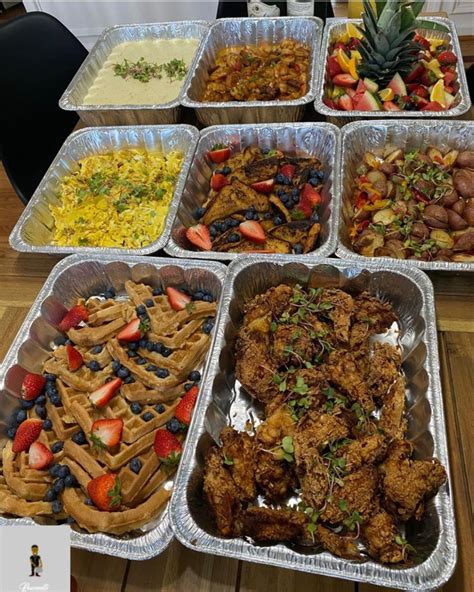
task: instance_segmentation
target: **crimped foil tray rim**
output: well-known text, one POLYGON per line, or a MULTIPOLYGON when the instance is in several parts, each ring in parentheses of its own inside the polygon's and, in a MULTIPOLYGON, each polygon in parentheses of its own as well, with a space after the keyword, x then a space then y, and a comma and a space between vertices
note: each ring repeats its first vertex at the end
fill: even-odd
MULTIPOLYGON (((331 123, 323 122, 292 122, 294 123, 250 124, 233 124, 227 125, 223 124, 207 127, 200 131, 199 141, 209 134, 223 129, 228 130, 237 130, 244 127, 256 129, 261 128, 269 129, 286 128, 309 128, 313 127, 330 130, 335 134, 335 147, 334 166, 332 174, 331 197, 331 213, 328 221, 329 229, 328 241, 313 251, 305 255, 308 261, 317 260, 334 254, 337 247, 339 222, 341 206, 340 197, 342 193, 341 178, 339 171, 341 166, 342 138, 340 128, 331 123)), ((192 251, 184 249, 175 242, 170 231, 168 241, 164 248, 165 252, 172 257, 200 259, 223 261, 230 261, 244 257, 248 257, 248 253, 230 253, 210 251, 192 251)), ((295 256, 291 254, 280 254, 284 258, 290 260, 295 256)), ((197 150, 197 145, 191 165, 192 168, 197 150)), ((267 257, 275 254, 262 254, 261 257, 267 257)))
MULTIPOLYGON (((338 258, 364 265, 368 262, 375 263, 377 260, 384 264, 390 264, 404 269, 411 268, 418 268, 422 270, 474 272, 474 262, 456 262, 434 261, 429 262, 423 261, 398 259, 387 257, 368 257, 355 252, 344 245, 340 237, 342 216, 341 212, 343 205, 342 201, 343 183, 343 175, 345 144, 346 138, 348 133, 360 128, 375 127, 379 126, 390 128, 397 126, 409 126, 411 122, 403 120, 378 121, 368 120, 356 121, 348 123, 342 127, 340 151, 341 155, 338 190, 340 191, 338 198, 339 212, 337 234, 337 247, 335 254, 338 258)), ((451 125, 452 127, 463 126, 472 126, 474 134, 474 121, 469 121, 453 120, 451 121, 443 121, 443 125, 451 125)), ((439 122, 439 120, 427 120, 417 121, 417 125, 431 126, 435 127, 439 122)))
POLYGON ((216 324, 213 345, 204 370, 199 405, 194 414, 188 433, 188 444, 178 471, 169 508, 172 528, 176 537, 182 544, 191 549, 228 557, 316 574, 418 592, 437 589, 448 581, 456 566, 457 550, 454 508, 442 391, 439 371, 440 367, 436 326, 434 292, 432 283, 424 272, 415 268, 402 269, 388 262, 378 263, 364 261, 363 265, 336 259, 323 259, 313 263, 300 256, 294 256, 291 261, 276 254, 267 258, 252 255, 231 262, 227 275, 216 324), (392 569, 372 561, 359 564, 335 557, 326 552, 318 555, 319 563, 324 561, 326 565, 315 565, 315 556, 297 556, 290 560, 282 558, 282 549, 285 553, 294 552, 280 545, 259 548, 247 543, 243 545, 240 539, 227 539, 207 534, 184 511, 187 507, 187 487, 198 438, 205 432, 204 422, 206 410, 212 401, 212 383, 219 369, 219 358, 225 339, 224 331, 228 318, 235 279, 239 272, 256 263, 273 263, 281 266, 291 263, 304 265, 308 267, 326 265, 342 270, 361 269, 373 272, 386 271, 397 273, 409 278, 421 290, 423 302, 420 314, 425 322, 425 334, 423 340, 427 347, 425 365, 429 374, 427 397, 437 413, 431 415, 434 451, 445 467, 448 477, 445 491, 438 494, 437 502, 442 508, 440 528, 437 544, 425 562, 419 566, 402 570, 392 569), (440 547, 443 541, 449 552, 443 554, 444 568, 442 572, 432 570, 431 579, 422 586, 406 579, 415 580, 418 569, 434 561, 434 556, 442 552, 440 547), (366 574, 366 566, 375 566, 377 573, 366 574), (241 551, 233 548, 236 540, 241 544, 241 551), (195 540, 196 532, 205 541, 195 540), (397 574, 403 574, 405 581, 401 581, 397 574), (193 539, 187 538, 192 528, 193 539), (183 514, 188 524, 181 522, 183 514))
POLYGON ((196 127, 186 124, 171 124, 153 125, 108 126, 91 126, 79 129, 68 136, 59 150, 19 218, 9 236, 9 244, 15 251, 33 253, 44 253, 55 255, 82 254, 104 256, 110 256, 145 255, 154 253, 163 248, 168 240, 187 177, 199 136, 199 132, 196 127), (66 155, 72 140, 82 135, 95 134, 106 132, 126 135, 127 131, 141 131, 149 130, 177 132, 181 130, 190 134, 190 142, 183 159, 183 165, 179 174, 166 217, 162 233, 158 238, 147 246, 134 249, 126 248, 92 247, 48 245, 31 245, 22 238, 21 233, 23 226, 31 215, 31 210, 43 200, 44 187, 56 166, 62 157, 66 155))
POLYGON ((200 20, 182 20, 180 21, 173 21, 146 23, 137 23, 113 25, 105 28, 102 32, 87 56, 63 93, 58 103, 61 109, 69 111, 91 111, 95 112, 110 111, 151 110, 164 110, 173 109, 179 107, 181 103, 180 101, 188 78, 192 76, 196 65, 196 59, 203 44, 207 36, 207 32, 203 32, 186 76, 177 97, 167 103, 147 104, 106 104, 97 105, 78 103, 71 100, 71 96, 77 84, 83 76, 85 70, 95 57, 95 53, 99 47, 104 41, 107 35, 116 30, 127 28, 155 27, 159 28, 165 26, 192 23, 199 25, 209 29, 210 25, 210 21, 200 20))
MULTIPOLYGON (((31 326, 40 313, 43 302, 51 293, 57 280, 64 271, 82 263, 95 262, 105 265, 118 262, 123 263, 132 268, 139 264, 153 267, 159 270, 166 266, 180 267, 185 271, 189 269, 204 269, 214 273, 221 283, 222 289, 217 308, 216 319, 217 320, 228 270, 226 266, 219 262, 209 261, 187 261, 162 257, 157 258, 125 256, 118 259, 116 257, 75 254, 67 257, 58 262, 53 268, 39 292, 12 342, 0 366, 0 384, 3 388, 6 373, 16 358, 20 346, 28 336, 31 326)), ((170 521, 169 502, 155 527, 142 535, 145 536, 157 529, 159 537, 153 544, 153 548, 146 550, 141 542, 142 536, 129 539, 124 539, 103 533, 79 533, 71 529, 71 541, 72 547, 102 554, 108 554, 118 557, 135 560, 145 560, 156 556, 161 553, 167 548, 173 537, 173 533, 170 521)), ((7 526, 31 525, 35 522, 30 518, 6 518, 0 514, 0 526, 7 526)), ((216 334, 214 330, 207 358, 211 353, 212 345, 216 334)), ((186 449, 186 441, 182 449, 186 449)))
POLYGON ((460 102, 453 108, 441 112, 419 111, 361 111, 357 110, 349 111, 343 111, 332 109, 325 105, 323 101, 325 80, 326 64, 328 54, 330 34, 335 27, 345 23, 351 23, 358 24, 362 23, 362 19, 337 18, 328 19, 325 27, 321 47, 323 60, 318 70, 318 77, 316 87, 316 93, 314 105, 316 112, 327 117, 335 117, 343 119, 357 118, 372 119, 425 119, 432 118, 443 119, 460 116, 468 112, 471 107, 470 94, 468 88, 462 53, 459 42, 459 38, 453 20, 443 17, 435 17, 423 16, 423 20, 436 22, 445 26, 449 29, 449 33, 454 52, 458 58, 458 73, 460 85, 459 92, 461 96, 460 102))
POLYGON ((180 104, 186 107, 193 108, 197 110, 206 109, 233 109, 244 108, 296 107, 304 105, 314 101, 318 87, 318 57, 321 47, 321 40, 324 26, 323 22, 319 17, 311 16, 289 16, 285 17, 264 17, 265 21, 285 21, 305 20, 314 22, 316 29, 316 42, 313 47, 311 53, 312 62, 310 83, 308 93, 301 98, 285 101, 240 101, 218 102, 202 102, 191 99, 188 95, 193 79, 200 65, 201 59, 206 49, 213 30, 222 23, 231 22, 260 22, 263 17, 226 18, 218 19, 211 24, 202 44, 197 53, 192 76, 188 78, 186 83, 183 88, 180 104))

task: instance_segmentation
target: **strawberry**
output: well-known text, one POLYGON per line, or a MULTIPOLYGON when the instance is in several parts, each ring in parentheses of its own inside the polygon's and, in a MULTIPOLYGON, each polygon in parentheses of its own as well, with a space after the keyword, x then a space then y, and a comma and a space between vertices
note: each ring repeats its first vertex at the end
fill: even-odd
POLYGON ((457 76, 455 73, 451 72, 446 72, 444 77, 444 81, 445 85, 450 86, 451 86, 453 82, 457 80, 457 76))
POLYGON ((430 86, 437 81, 436 75, 432 71, 428 70, 425 70, 421 77, 421 83, 426 86, 428 87, 430 86))
POLYGON ((424 107, 428 105, 428 100, 425 99, 416 95, 413 97, 416 104, 420 110, 424 107))
POLYGON ((350 74, 345 73, 343 74, 339 74, 334 77, 332 81, 334 85, 345 87, 351 87, 355 86, 357 82, 350 74))
POLYGON ((30 468, 40 470, 45 468, 52 462, 53 458, 53 454, 50 449, 41 442, 35 441, 30 445, 28 453, 28 463, 30 468))
POLYGON ((425 49, 430 49, 430 42, 422 36, 421 35, 417 33, 414 37, 413 40, 425 49))
POLYGON ((190 227, 186 230, 186 238, 195 246, 202 250, 206 251, 210 251, 212 248, 212 244, 209 231, 207 227, 203 224, 197 224, 197 225, 190 227))
POLYGON ((154 445, 154 449, 157 456, 164 464, 173 465, 179 462, 181 455, 182 447, 180 442, 174 434, 165 429, 159 429, 155 434, 154 445))
POLYGON ((46 382, 44 376, 32 373, 27 373, 23 380, 21 387, 21 398, 25 400, 34 400, 39 396, 43 389, 46 382))
POLYGON ((184 395, 176 407, 175 412, 175 416, 183 425, 189 426, 191 420, 193 409, 195 405, 199 390, 197 386, 193 386, 189 391, 187 391, 184 395))
POLYGON ((67 343, 66 348, 68 362, 68 366, 71 371, 75 371, 83 365, 83 358, 80 352, 71 345, 67 343))
POLYGON ((413 91, 413 95, 414 94, 425 99, 429 97, 429 93, 427 88, 426 87, 422 85, 418 85, 413 91))
POLYGON ((123 428, 123 419, 100 419, 93 422, 90 434, 90 438, 94 446, 101 449, 115 446, 120 442, 123 428))
POLYGON ((121 482, 117 474, 111 473, 107 473, 93 479, 87 484, 87 491, 89 496, 99 510, 104 511, 109 511, 118 510, 121 505, 121 482))
POLYGON ((40 419, 27 419, 22 423, 21 423, 17 430, 14 438, 12 450, 16 453, 28 450, 32 443, 36 441, 40 434, 43 423, 40 419))
POLYGON ((265 194, 271 193, 272 190, 275 184, 275 180, 273 179, 274 178, 263 181, 257 182, 251 184, 251 187, 256 191, 265 194))
POLYGON ((430 102, 419 110, 423 111, 441 111, 444 109, 443 108, 440 104, 435 101, 430 101, 430 102))
POLYGON ((120 332, 117 336, 117 339, 121 341, 130 342, 136 341, 142 338, 142 337, 150 328, 148 320, 144 320, 137 317, 131 320, 120 332))
POLYGON ((451 65, 456 64, 458 60, 456 55, 451 51, 447 50, 442 52, 437 56, 438 61, 443 65, 451 65))
POLYGON ((339 107, 346 111, 352 111, 354 107, 353 108, 353 103, 351 98, 348 94, 344 94, 346 95, 341 96, 338 101, 339 107))
POLYGON ((290 164, 284 164, 280 169, 280 173, 282 174, 290 180, 293 178, 296 168, 294 165, 290 164))
POLYGON ((243 222, 239 225, 239 229, 242 235, 249 240, 258 244, 261 244, 265 242, 266 238, 265 232, 259 222, 250 220, 243 222))
POLYGON ((422 76, 425 71, 423 64, 419 63, 417 63, 404 79, 405 84, 406 83, 410 83, 416 81, 422 76))
POLYGON ((335 102, 331 99, 327 97, 324 97, 323 99, 323 103, 328 107, 331 109, 337 109, 337 106, 335 102))
POLYGON ((175 288, 171 287, 165 289, 168 297, 169 304, 172 308, 177 311, 184 310, 187 305, 191 303, 191 297, 175 288))
POLYGON ((61 321, 59 325, 59 329, 64 332, 72 328, 76 327, 83 321, 87 321, 89 314, 87 309, 82 305, 76 305, 69 310, 66 314, 61 321))
POLYGON ((456 73, 456 69, 454 65, 442 65, 440 68, 442 72, 443 73, 445 74, 449 72, 450 73, 454 74, 456 73))
POLYGON ((225 146, 222 144, 215 144, 212 148, 207 154, 209 158, 212 162, 217 164, 223 162, 229 158, 230 154, 230 148, 225 146))
POLYGON ((399 106, 397 105, 392 101, 385 101, 383 104, 383 110, 388 111, 399 111, 401 110, 399 106))
POLYGON ((306 182, 301 193, 301 197, 300 201, 299 208, 302 211, 306 218, 310 218, 314 208, 317 205, 321 203, 321 197, 314 187, 306 182))
POLYGON ((327 69, 329 76, 331 79, 335 76, 342 73, 343 72, 336 57, 331 55, 328 59, 327 65, 327 69))
POLYGON ((93 392, 89 394, 89 398, 94 406, 100 408, 106 405, 109 400, 113 397, 116 391, 120 388, 122 384, 122 380, 120 378, 116 378, 111 381, 106 383, 93 392))
POLYGON ((220 173, 214 173, 211 178, 210 184, 211 188, 215 191, 219 191, 226 185, 230 184, 228 177, 220 173))

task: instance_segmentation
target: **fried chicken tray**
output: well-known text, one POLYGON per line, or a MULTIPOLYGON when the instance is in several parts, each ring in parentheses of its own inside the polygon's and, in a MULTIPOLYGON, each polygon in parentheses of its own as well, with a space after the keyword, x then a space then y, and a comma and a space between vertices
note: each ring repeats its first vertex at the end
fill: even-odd
POLYGON ((418 269, 401 269, 395 265, 354 264, 326 259, 313 265, 301 256, 290 262, 276 256, 265 258, 253 256, 230 263, 213 349, 205 373, 201 403, 192 421, 190 437, 178 474, 170 508, 172 527, 179 541, 193 549, 266 564, 408 590, 436 589, 448 580, 456 563, 456 541, 437 346, 433 290, 429 279, 418 269))
POLYGON ((0 368, 0 525, 32 524, 70 524, 72 546, 128 559, 147 559, 165 550, 172 538, 168 507, 175 474, 200 389, 202 369, 213 338, 213 330, 226 271, 220 263, 137 258, 114 259, 72 256, 56 265, 35 301, 0 368))

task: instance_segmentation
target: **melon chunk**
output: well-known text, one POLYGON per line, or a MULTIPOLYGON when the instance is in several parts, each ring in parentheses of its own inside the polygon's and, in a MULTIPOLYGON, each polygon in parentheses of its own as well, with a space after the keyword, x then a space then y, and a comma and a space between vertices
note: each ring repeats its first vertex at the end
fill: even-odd
POLYGON ((364 93, 354 98, 354 102, 356 102, 355 109, 363 111, 375 111, 380 110, 380 106, 377 100, 369 91, 365 91, 364 93))
POLYGON ((403 96, 407 96, 407 91, 406 86, 404 82, 399 73, 396 73, 390 82, 386 87, 392 89, 395 95, 403 96))
POLYGON ((367 90, 372 93, 376 93, 378 91, 379 87, 379 85, 374 81, 368 78, 364 78, 364 83, 367 90))

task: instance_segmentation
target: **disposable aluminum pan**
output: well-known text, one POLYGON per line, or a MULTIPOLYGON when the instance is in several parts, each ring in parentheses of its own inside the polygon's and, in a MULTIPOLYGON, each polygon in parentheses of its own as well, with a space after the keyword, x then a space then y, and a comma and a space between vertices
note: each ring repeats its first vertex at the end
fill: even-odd
MULTIPOLYGON (((223 126, 214 126, 201 131, 198 144, 188 176, 171 235, 165 250, 171 256, 201 258, 219 260, 229 260, 248 255, 248 253, 229 253, 210 251, 194 251, 190 249, 180 229, 197 223, 192 216, 193 211, 202 204, 207 197, 212 169, 206 156, 208 151, 217 143, 231 145, 236 152, 250 146, 259 147, 263 149, 279 149, 292 155, 302 155, 307 154, 318 157, 321 161, 326 174, 321 205, 320 216, 321 230, 317 248, 305 256, 310 259, 328 256, 335 251, 337 238, 337 221, 339 206, 336 197, 339 193, 340 144, 338 128, 330 124, 322 123, 296 123, 294 124, 271 124, 223 126)), ((287 258, 291 255, 281 255, 287 258)))
POLYGON ((86 253, 90 255, 143 255, 153 253, 164 247, 168 239, 186 178, 198 139, 198 129, 187 125, 175 125, 173 126, 136 126, 85 128, 70 135, 67 139, 30 200, 9 237, 11 247, 17 251, 28 252, 39 252, 60 255, 75 253, 86 253), (53 234, 54 220, 49 208, 50 204, 60 204, 57 193, 62 178, 78 169, 77 161, 84 157, 129 148, 137 148, 167 153, 173 150, 180 150, 184 155, 183 164, 177 180, 173 197, 169 207, 164 228, 160 236, 149 245, 138 248, 121 248, 61 246, 51 244, 53 234))
MULTIPOLYGON (((165 258, 155 259, 141 257, 101 258, 74 255, 63 260, 55 266, 31 308, 0 367, 0 453, 6 441, 6 424, 14 409, 18 406, 20 385, 25 370, 40 373, 44 362, 52 348, 54 338, 60 334, 55 327, 65 307, 70 307, 77 298, 98 294, 113 286, 119 296, 127 279, 163 287, 185 283, 193 290, 204 288, 220 299, 227 269, 221 264, 213 262, 174 260, 165 258)), ((73 524, 71 534, 72 546, 99 553, 136 560, 144 560, 157 555, 166 549, 172 537, 167 507, 153 522, 132 534, 117 536, 105 534, 89 534, 73 524)), ((31 519, 0 515, 0 526, 55 522, 43 517, 38 517, 35 522, 31 519)), ((171 478, 164 486, 170 488, 174 482, 171 478)))
POLYGON ((417 30, 422 34, 427 35, 431 38, 447 39, 458 59, 457 70, 460 88, 450 109, 441 112, 425 111, 362 111, 356 110, 348 112, 332 109, 324 104, 323 99, 326 80, 326 65, 329 52, 329 47, 339 36, 345 32, 347 23, 362 24, 362 19, 328 19, 324 32, 321 49, 322 61, 318 71, 318 75, 315 106, 317 112, 329 118, 332 123, 341 126, 348 122, 360 119, 373 119, 377 118, 390 119, 400 119, 404 118, 415 119, 438 119, 458 117, 469 111, 471 103, 459 40, 454 24, 450 19, 439 17, 423 17, 423 19, 441 24, 448 28, 449 32, 421 29, 417 30))
POLYGON ((195 68, 198 53, 209 27, 209 23, 205 21, 182 21, 149 24, 121 25, 106 28, 101 35, 63 94, 59 102, 60 108, 70 111, 76 111, 83 122, 89 126, 119 125, 168 124, 177 122, 179 118, 180 100, 186 83, 195 68), (124 42, 148 39, 178 39, 196 38, 200 40, 194 57, 180 91, 176 98, 166 103, 129 105, 100 105, 84 104, 84 99, 97 76, 103 64, 116 46, 124 42))
POLYGON ((440 149, 474 150, 474 122, 469 121, 427 120, 412 121, 364 121, 354 122, 343 127, 342 132, 342 168, 338 186, 341 191, 338 235, 338 245, 336 255, 340 258, 363 265, 367 261, 376 261, 382 264, 389 263, 404 267, 418 267, 423 269, 451 271, 474 271, 474 262, 459 262, 400 260, 387 257, 367 257, 354 252, 349 236, 349 232, 352 207, 352 186, 357 175, 356 170, 361 163, 365 152, 376 152, 388 145, 409 150, 430 146, 434 146, 440 149))
POLYGON ((452 493, 448 482, 428 504, 425 516, 420 523, 408 525, 405 536, 423 558, 419 565, 390 567, 368 559, 362 563, 338 558, 327 552, 318 552, 311 548, 286 544, 255 544, 241 538, 224 538, 218 534, 202 496, 203 465, 205 454, 214 441, 218 442, 221 430, 229 424, 242 431, 247 421, 258 423, 261 411, 236 380, 234 350, 237 333, 242 320, 244 305, 256 295, 282 283, 342 288, 355 292, 366 291, 392 304, 400 320, 398 342, 402 349, 403 369, 407 382, 407 403, 408 437, 414 445, 416 458, 438 457, 449 473, 449 463, 439 370, 433 289, 428 277, 419 270, 408 267, 402 269, 385 262, 379 265, 354 263, 327 259, 310 265, 304 257, 295 257, 291 263, 277 256, 267 259, 251 256, 231 263, 226 280, 213 348, 207 364, 198 408, 194 415, 170 506, 170 516, 174 533, 182 543, 192 549, 259 563, 413 591, 436 589, 448 580, 454 569, 457 556, 452 493))
POLYGON ((256 18, 220 19, 212 25, 198 55, 196 68, 185 86, 181 104, 187 107, 194 108, 198 119, 205 126, 242 123, 263 123, 297 121, 302 118, 305 105, 314 99, 316 91, 316 72, 319 62, 323 22, 318 17, 281 17, 279 18, 256 18), (311 47, 309 87, 307 94, 298 99, 285 101, 243 101, 221 102, 202 102, 202 98, 211 68, 214 66, 217 53, 222 48, 238 45, 257 44, 264 42, 277 43, 286 39, 293 39, 311 47))

